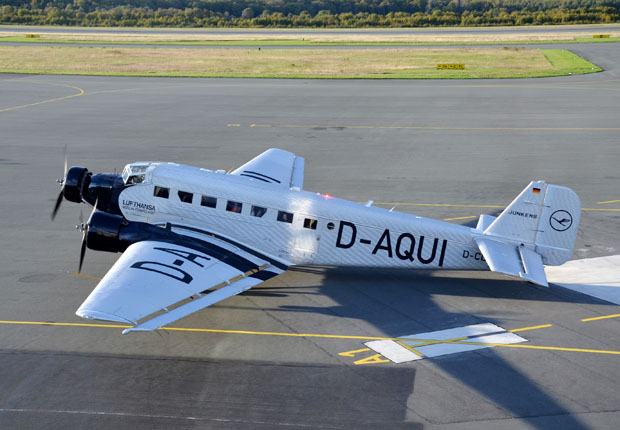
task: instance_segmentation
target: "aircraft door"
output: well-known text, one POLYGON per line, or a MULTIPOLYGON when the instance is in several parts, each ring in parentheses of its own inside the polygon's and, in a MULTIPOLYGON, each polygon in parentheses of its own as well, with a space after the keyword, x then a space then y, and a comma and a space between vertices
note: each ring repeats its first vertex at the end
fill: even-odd
POLYGON ((317 230, 318 220, 308 217, 304 217, 300 222, 300 224, 296 230, 293 248, 293 256, 303 260, 303 263, 312 263, 314 260, 319 249, 320 240, 320 236, 317 230))

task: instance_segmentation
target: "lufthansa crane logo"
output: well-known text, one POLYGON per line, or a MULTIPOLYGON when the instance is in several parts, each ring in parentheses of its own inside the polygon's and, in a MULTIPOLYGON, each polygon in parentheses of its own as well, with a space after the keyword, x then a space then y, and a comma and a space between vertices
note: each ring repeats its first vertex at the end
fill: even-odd
POLYGON ((573 219, 571 214, 565 210, 556 210, 550 217, 549 221, 552 228, 557 231, 561 232, 566 230, 570 228, 573 222, 573 219))

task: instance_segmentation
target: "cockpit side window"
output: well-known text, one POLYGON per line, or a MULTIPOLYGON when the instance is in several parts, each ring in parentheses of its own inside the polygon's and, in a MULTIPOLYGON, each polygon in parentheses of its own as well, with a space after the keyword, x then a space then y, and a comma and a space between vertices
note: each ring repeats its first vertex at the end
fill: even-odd
POLYGON ((131 173, 129 166, 126 166, 123 170, 122 174, 122 178, 124 183, 127 183, 128 178, 131 173))
POLYGON ((126 184, 136 184, 144 182, 145 176, 146 175, 143 174, 139 175, 134 175, 127 178, 126 184))
POLYGON ((122 176, 123 182, 126 184, 136 184, 140 183, 145 182, 146 178, 146 172, 149 166, 147 165, 128 165, 123 169, 122 176))

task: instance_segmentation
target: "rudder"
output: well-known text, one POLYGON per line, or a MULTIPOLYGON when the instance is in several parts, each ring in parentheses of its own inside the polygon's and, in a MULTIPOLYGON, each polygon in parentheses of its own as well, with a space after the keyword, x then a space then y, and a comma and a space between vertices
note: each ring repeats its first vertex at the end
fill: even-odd
POLYGON ((581 201, 575 192, 569 188, 556 185, 548 185, 538 233, 536 239, 536 250, 543 258, 543 263, 549 265, 560 265, 567 261, 571 258, 577 235, 581 212, 581 201))
POLYGON ((567 261, 572 255, 578 229, 581 209, 580 199, 575 192, 568 188, 556 185, 547 184, 543 181, 532 181, 484 231, 484 236, 519 246, 524 245, 538 253, 542 258, 542 262, 547 265, 560 265, 567 261))

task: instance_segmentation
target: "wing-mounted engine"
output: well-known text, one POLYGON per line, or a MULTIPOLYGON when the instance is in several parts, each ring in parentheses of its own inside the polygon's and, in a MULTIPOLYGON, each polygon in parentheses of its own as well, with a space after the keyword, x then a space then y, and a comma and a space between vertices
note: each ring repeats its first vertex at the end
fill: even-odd
POLYGON ((130 222, 120 215, 112 214, 97 210, 96 205, 87 223, 79 225, 76 227, 83 232, 82 248, 80 258, 80 271, 82 266, 86 248, 99 251, 112 252, 124 252, 131 244, 152 238, 160 240, 172 239, 176 234, 165 228, 141 222, 130 222))

